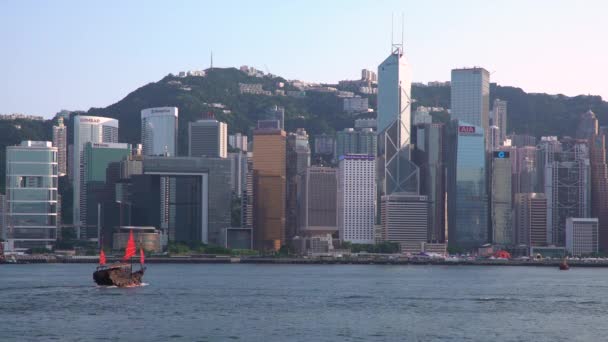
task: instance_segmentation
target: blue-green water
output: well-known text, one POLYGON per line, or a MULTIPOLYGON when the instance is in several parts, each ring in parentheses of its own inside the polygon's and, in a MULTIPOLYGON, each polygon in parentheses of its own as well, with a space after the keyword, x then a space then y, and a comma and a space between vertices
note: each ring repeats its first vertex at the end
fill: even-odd
POLYGON ((230 340, 255 341, 606 341, 608 337, 608 269, 573 269, 562 273, 555 268, 447 266, 271 265, 150 265, 145 280, 149 286, 127 289, 95 287, 91 277, 94 265, 0 265, 0 341, 219 341, 230 340))

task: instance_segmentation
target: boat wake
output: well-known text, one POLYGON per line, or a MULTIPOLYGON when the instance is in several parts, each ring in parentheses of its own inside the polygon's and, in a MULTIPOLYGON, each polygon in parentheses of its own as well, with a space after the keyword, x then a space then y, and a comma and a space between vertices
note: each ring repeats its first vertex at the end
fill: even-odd
POLYGON ((144 287, 150 285, 149 283, 143 283, 136 285, 132 285, 120 287, 115 285, 108 286, 102 285, 98 285, 95 287, 100 288, 108 289, 125 288, 131 288, 144 287))

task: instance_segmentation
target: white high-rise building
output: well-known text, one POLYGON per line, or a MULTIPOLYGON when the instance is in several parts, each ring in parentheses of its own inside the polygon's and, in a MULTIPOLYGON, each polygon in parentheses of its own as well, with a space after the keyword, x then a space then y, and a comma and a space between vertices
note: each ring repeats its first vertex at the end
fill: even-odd
POLYGON ((490 75, 488 71, 482 68, 474 68, 454 69, 451 73, 451 118, 459 120, 475 126, 480 126, 486 134, 486 141, 489 140, 487 136, 489 132, 489 109, 490 87, 490 75))
POLYGON ((234 133, 236 134, 229 135, 228 138, 228 143, 231 148, 239 149, 243 152, 247 152, 248 148, 248 139, 247 135, 243 135, 242 133, 234 133))
POLYGON ((57 147, 57 152, 58 172, 59 176, 64 176, 67 172, 67 163, 66 159, 67 149, 67 129, 64 123, 63 117, 59 117, 57 126, 53 126, 53 147, 57 147))
POLYGON ((374 156, 355 154, 348 154, 341 157, 338 170, 337 201, 336 212, 337 210, 337 222, 341 241, 347 241, 352 243, 369 244, 374 243, 374 230, 376 206, 376 164, 374 156))
POLYGON ((598 218, 566 218, 566 250, 574 256, 583 256, 598 253, 598 218))
POLYGON ((177 143, 178 121, 178 108, 174 107, 161 107, 157 108, 149 108, 141 111, 141 139, 143 146, 143 154, 150 156, 177 156, 177 143))
POLYGON ((74 117, 73 163, 72 163, 74 172, 73 177, 73 223, 76 230, 77 238, 81 239, 81 227, 85 223, 81 221, 81 207, 86 206, 83 202, 85 196, 82 196, 84 176, 84 151, 86 143, 90 142, 95 143, 114 143, 118 142, 118 129, 119 125, 118 120, 112 118, 80 115, 74 117))

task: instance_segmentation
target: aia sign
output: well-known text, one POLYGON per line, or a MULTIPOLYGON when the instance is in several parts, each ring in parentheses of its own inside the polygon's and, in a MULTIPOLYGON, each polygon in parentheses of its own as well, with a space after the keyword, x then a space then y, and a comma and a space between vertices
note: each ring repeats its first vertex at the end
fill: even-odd
POLYGON ((459 133, 471 134, 475 134, 476 131, 474 126, 459 126, 459 133))

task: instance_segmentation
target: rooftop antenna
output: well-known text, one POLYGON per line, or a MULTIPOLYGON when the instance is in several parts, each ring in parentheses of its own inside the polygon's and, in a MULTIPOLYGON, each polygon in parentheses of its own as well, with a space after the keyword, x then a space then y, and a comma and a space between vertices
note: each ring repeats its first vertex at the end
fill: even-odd
MULTIPOLYGON (((394 13, 391 13, 391 48, 392 46, 391 51, 394 46, 394 13)), ((393 52, 392 50, 391 53, 393 52)))
POLYGON ((402 13, 402 22, 401 39, 401 43, 395 43, 394 40, 394 14, 393 12, 391 19, 391 53, 396 54, 402 54, 403 52, 404 40, 404 13, 402 13))

